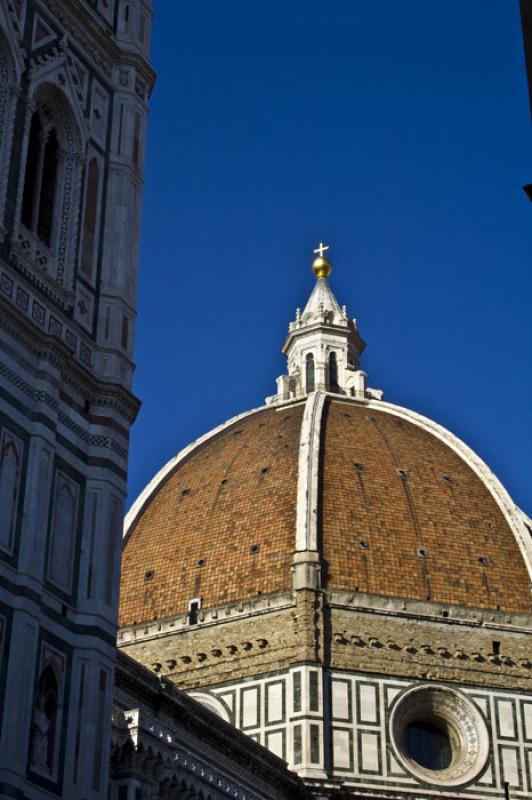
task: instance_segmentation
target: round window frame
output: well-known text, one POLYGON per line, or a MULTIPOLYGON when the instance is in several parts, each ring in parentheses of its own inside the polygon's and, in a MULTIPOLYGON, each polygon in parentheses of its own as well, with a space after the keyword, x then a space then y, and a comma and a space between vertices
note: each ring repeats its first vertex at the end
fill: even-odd
POLYGON ((477 706, 466 696, 454 689, 442 685, 422 684, 410 688, 397 697, 392 709, 389 722, 390 739, 397 759, 407 772, 417 780, 426 784, 441 787, 454 788, 468 784, 478 778, 485 768, 490 752, 490 737, 485 720, 477 706), (406 732, 409 724, 418 721, 425 721, 445 729, 451 743, 451 762, 448 768, 438 770, 432 770, 416 762, 408 752, 406 746, 406 732))

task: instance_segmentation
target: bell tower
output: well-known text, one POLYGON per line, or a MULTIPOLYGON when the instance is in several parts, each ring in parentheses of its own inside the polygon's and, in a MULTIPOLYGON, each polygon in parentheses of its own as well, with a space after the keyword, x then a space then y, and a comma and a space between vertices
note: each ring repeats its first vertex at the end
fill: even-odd
POLYGON ((127 476, 129 431, 139 405, 131 390, 139 232, 148 101, 155 78, 148 58, 152 12, 150 0, 0 0, 0 797, 59 797, 101 800, 107 797, 122 518, 127 476))

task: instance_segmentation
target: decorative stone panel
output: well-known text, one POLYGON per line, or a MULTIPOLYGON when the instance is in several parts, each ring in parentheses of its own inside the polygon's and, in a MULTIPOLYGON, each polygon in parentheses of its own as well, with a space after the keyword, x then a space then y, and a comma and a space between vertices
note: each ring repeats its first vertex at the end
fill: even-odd
POLYGON ((532 756, 532 699, 526 694, 475 688, 465 685, 456 688, 436 683, 429 684, 380 676, 336 671, 324 673, 319 667, 302 663, 290 669, 263 674, 260 678, 230 681, 201 690, 222 706, 226 718, 252 738, 283 758, 302 776, 319 779, 327 768, 352 792, 409 793, 432 797, 449 790, 454 798, 501 798, 505 780, 510 784, 513 798, 525 800, 532 791, 530 767, 532 756), (458 744, 455 761, 448 775, 422 771, 405 756, 401 738, 401 727, 418 713, 425 719, 431 714, 440 715, 452 724, 458 744))

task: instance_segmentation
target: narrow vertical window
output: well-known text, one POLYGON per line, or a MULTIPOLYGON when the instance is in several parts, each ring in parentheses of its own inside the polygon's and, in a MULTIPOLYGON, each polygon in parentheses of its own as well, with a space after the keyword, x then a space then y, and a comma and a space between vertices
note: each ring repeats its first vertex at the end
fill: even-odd
POLYGON ((23 224, 29 229, 33 229, 33 212, 35 199, 37 191, 37 186, 36 188, 38 167, 40 160, 40 152, 42 133, 41 123, 39 115, 36 111, 32 117, 30 129, 24 184, 21 219, 23 224))
POLYGON ((338 378, 338 370, 337 357, 335 352, 331 352, 329 356, 329 378, 328 382, 330 391, 335 392, 339 391, 338 378))
POLYGON ((123 314, 122 321, 121 344, 124 349, 128 349, 129 339, 129 320, 127 316, 123 314))
POLYGON ((309 671, 309 705, 310 711, 319 711, 319 701, 318 678, 318 673, 315 671, 309 671))
POLYGON ((296 713, 301 711, 301 672, 297 672, 293 673, 292 683, 293 693, 293 711, 296 713))
POLYGON ((22 443, 7 431, 3 430, 0 439, 0 548, 8 552, 12 552, 13 548, 17 518, 17 511, 21 473, 22 443))
POLYGON ((310 762, 316 764, 320 762, 320 731, 318 725, 310 724, 310 762))
POLYGON ((54 128, 49 133, 45 146, 44 151, 40 192, 37 231, 38 238, 47 246, 50 247, 52 234, 56 192, 56 187, 58 166, 59 148, 57 137, 54 128))
POLYGON ((306 389, 307 393, 315 391, 315 378, 314 357, 310 352, 306 357, 306 389))
POLYGON ((140 158, 140 148, 141 126, 141 116, 139 112, 135 113, 134 131, 133 148, 132 159, 135 166, 139 166, 140 158))
POLYGON ((99 169, 97 159, 93 158, 90 162, 88 170, 84 221, 83 232, 83 250, 81 256, 81 270, 86 276, 90 277, 92 273, 96 240, 97 217, 99 184, 99 169))
POLYGON ((301 764, 302 760, 302 725, 295 725, 293 728, 293 750, 294 764, 301 764))
POLYGON ((198 622, 198 614, 200 606, 199 601, 192 601, 189 603, 188 624, 191 625, 196 625, 198 622))

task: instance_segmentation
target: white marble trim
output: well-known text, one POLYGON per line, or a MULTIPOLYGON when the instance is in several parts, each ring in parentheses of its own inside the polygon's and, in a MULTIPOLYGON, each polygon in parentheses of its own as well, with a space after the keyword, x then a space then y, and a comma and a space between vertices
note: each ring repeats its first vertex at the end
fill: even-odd
POLYGON ((298 472, 296 520, 296 551, 317 551, 318 544, 317 535, 317 522, 319 491, 319 470, 321 425, 326 394, 322 392, 315 392, 308 395, 302 422, 300 437, 298 472))

